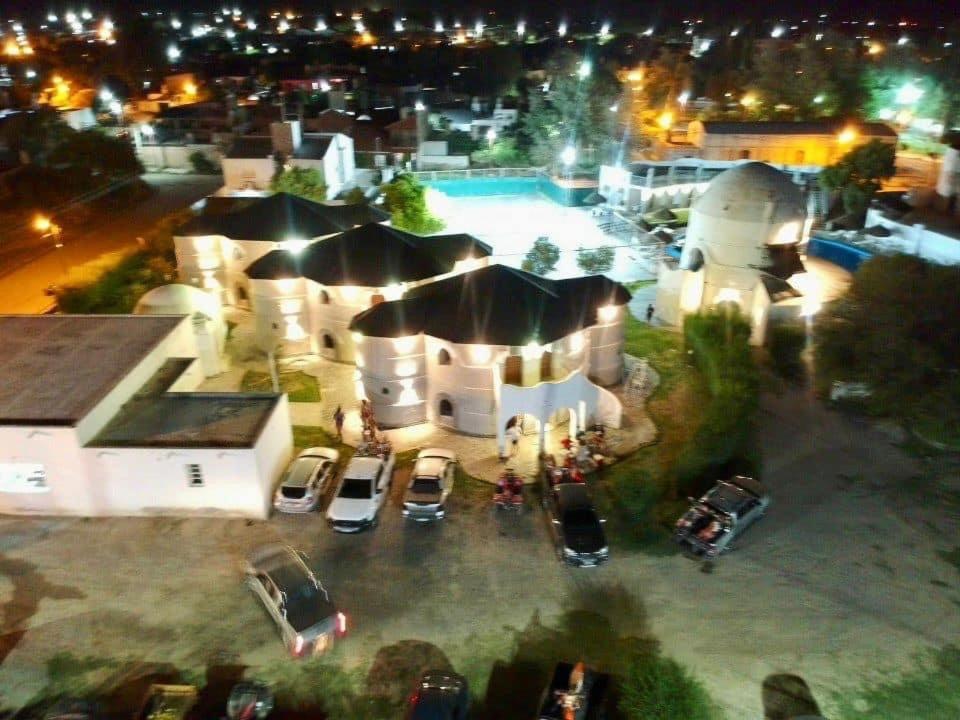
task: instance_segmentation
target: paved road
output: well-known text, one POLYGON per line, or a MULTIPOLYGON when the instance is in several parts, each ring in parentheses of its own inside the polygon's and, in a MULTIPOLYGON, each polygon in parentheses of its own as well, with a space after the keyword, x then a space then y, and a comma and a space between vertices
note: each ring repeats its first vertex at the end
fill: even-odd
POLYGON ((64 237, 64 248, 46 254, 13 271, 0 276, 0 313, 41 313, 50 306, 50 298, 44 295, 45 288, 62 280, 69 268, 89 261, 102 254, 135 245, 136 237, 144 234, 160 217, 182 208, 215 191, 222 183, 220 176, 145 174, 142 178, 157 191, 145 201, 90 230, 78 235, 67 233, 64 237))

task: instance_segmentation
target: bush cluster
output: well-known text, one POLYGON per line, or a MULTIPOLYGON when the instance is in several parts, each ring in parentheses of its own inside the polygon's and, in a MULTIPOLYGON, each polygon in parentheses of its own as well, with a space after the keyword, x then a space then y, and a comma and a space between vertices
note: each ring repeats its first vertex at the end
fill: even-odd
POLYGON ((803 364, 801 356, 806 344, 806 329, 800 324, 778 324, 771 326, 769 330, 768 347, 773 368, 780 376, 789 379, 799 379, 803 374, 803 364))
POLYGON ((753 474, 756 470, 751 441, 753 419, 758 403, 758 374, 749 348, 750 324, 735 308, 723 307, 718 309, 687 316, 684 325, 685 346, 705 378, 710 395, 701 426, 680 454, 677 470, 678 490, 694 496, 703 492, 716 478, 735 473, 753 474))

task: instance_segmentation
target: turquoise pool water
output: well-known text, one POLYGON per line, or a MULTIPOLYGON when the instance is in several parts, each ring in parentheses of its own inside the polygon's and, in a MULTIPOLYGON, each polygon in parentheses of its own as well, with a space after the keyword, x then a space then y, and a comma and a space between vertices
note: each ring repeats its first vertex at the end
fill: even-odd
POLYGON ((484 177, 446 180, 423 180, 424 184, 437 190, 450 197, 480 197, 484 196, 541 194, 558 204, 566 206, 580 206, 594 188, 562 188, 546 177, 484 177))

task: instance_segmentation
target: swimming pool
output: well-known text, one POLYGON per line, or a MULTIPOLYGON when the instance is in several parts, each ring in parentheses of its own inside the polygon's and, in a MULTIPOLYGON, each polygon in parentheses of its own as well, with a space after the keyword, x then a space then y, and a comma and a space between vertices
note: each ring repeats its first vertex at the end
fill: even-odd
POLYGON ((592 187, 583 187, 567 188, 556 184, 549 177, 541 175, 534 177, 468 177, 460 179, 431 179, 427 177, 420 177, 423 184, 445 194, 449 197, 486 197, 508 195, 528 195, 541 194, 559 205, 570 206, 582 206, 585 198, 596 189, 592 187))

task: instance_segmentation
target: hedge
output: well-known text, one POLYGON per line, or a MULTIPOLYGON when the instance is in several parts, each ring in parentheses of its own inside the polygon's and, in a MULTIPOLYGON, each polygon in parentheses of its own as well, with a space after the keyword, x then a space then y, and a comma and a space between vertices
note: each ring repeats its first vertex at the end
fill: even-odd
POLYGON ((807 342, 806 329, 803 325, 795 324, 777 324, 770 327, 768 345, 773 368, 780 376, 789 379, 797 379, 802 377, 804 368, 801 356, 807 342))
POLYGON ((751 444, 753 418, 758 404, 758 376, 748 343, 750 334, 749 322, 735 308, 723 308, 688 316, 684 324, 684 340, 686 349, 705 378, 710 395, 701 426, 680 454, 677 470, 678 490, 691 495, 699 495, 717 478, 736 473, 755 473, 757 464, 751 444))

